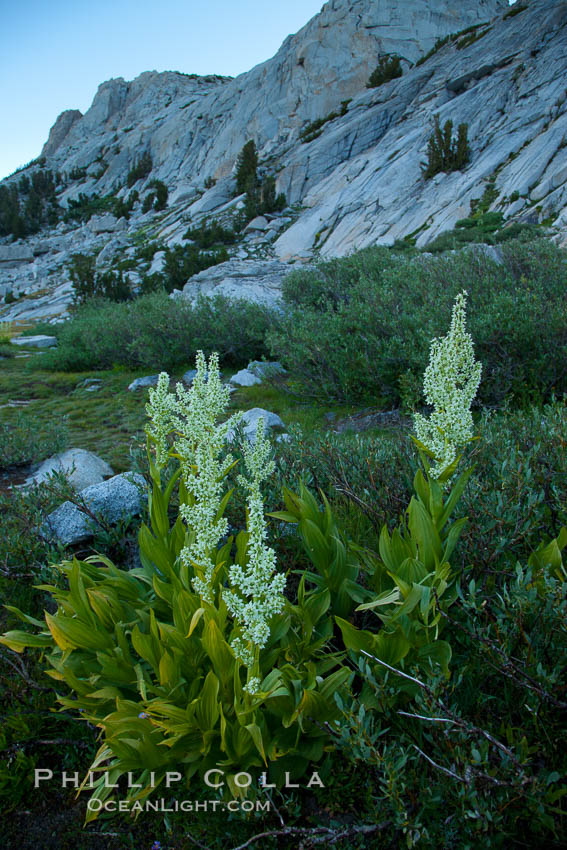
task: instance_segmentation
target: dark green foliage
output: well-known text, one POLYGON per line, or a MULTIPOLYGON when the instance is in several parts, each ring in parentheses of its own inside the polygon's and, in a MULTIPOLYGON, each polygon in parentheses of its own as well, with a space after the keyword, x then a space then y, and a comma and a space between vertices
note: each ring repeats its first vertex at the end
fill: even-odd
POLYGON ((151 210, 153 206, 155 201, 155 197, 156 197, 154 192, 148 192, 145 197, 142 207, 142 213, 145 214, 151 210))
POLYGON ((155 190, 156 194, 155 198, 154 207, 155 212, 164 210, 167 204, 168 194, 168 188, 161 180, 154 180, 151 185, 155 190))
POLYGON ((117 304, 99 300, 80 306, 73 318, 62 326, 58 336, 58 346, 41 357, 42 367, 53 370, 74 371, 109 368, 116 364, 135 368, 170 369, 192 362, 197 350, 202 349, 208 354, 217 350, 223 363, 239 366, 268 354, 264 341, 268 329, 274 326, 276 318, 268 308, 242 301, 232 302, 221 297, 211 298, 201 297, 194 307, 187 299, 172 300, 162 291, 140 297, 129 303, 117 304))
POLYGON ((87 167, 74 167, 68 174, 68 179, 73 182, 85 182, 87 175, 87 167))
POLYGON ((258 156, 254 140, 249 140, 243 147, 238 157, 237 161, 236 182, 237 194, 241 194, 247 191, 251 181, 256 184, 257 178, 258 156))
POLYGON ((5 294, 4 299, 4 303, 8 305, 9 304, 14 303, 17 299, 12 290, 8 290, 5 294))
POLYGON ((40 461, 64 448, 67 439, 65 423, 61 421, 54 422, 47 426, 43 425, 32 415, 24 411, 17 411, 14 416, 4 421, 0 421, 0 470, 8 467, 28 464, 34 461, 40 461))
POLYGON ((459 40, 456 44, 456 48, 460 50, 464 49, 479 40, 489 32, 490 28, 483 29, 479 31, 476 27, 474 30, 459 40))
POLYGON ((233 229, 223 227, 216 218, 210 222, 205 218, 198 227, 188 229, 183 237, 194 242, 202 249, 207 249, 221 245, 229 245, 234 244, 237 238, 233 229))
POLYGON ((528 8, 527 5, 517 2, 511 9, 504 14, 503 21, 514 17, 528 8))
POLYGON ((45 225, 53 226, 58 222, 60 213, 56 195, 57 177, 50 171, 42 168, 29 174, 25 174, 16 182, 0 186, 0 236, 12 235, 16 238, 21 238, 37 232, 45 225))
POLYGON ((423 56, 418 59, 416 63, 415 62, 416 67, 421 65, 426 62, 429 58, 439 51, 444 45, 454 40, 455 36, 450 34, 444 37, 437 39, 434 46, 423 56))
POLYGON ((502 266, 479 252, 473 259, 467 250, 453 256, 386 259, 384 249, 370 249, 329 266, 323 263, 314 275, 313 271, 296 272, 284 289, 290 308, 281 328, 269 341, 274 355, 290 368, 299 381, 303 393, 319 398, 346 401, 371 400, 374 404, 390 406, 400 404, 400 377, 409 371, 416 377, 422 376, 428 360, 430 340, 444 331, 455 296, 462 288, 469 291, 469 327, 475 341, 476 352, 484 367, 479 397, 484 404, 500 404, 508 395, 521 403, 567 392, 567 325, 564 298, 564 283, 567 267, 565 252, 542 240, 534 243, 507 242, 501 246, 502 266))
POLYGON ((134 165, 127 175, 127 185, 130 189, 137 181, 146 177, 151 173, 153 164, 150 152, 144 152, 136 161, 134 165))
POLYGON ((165 249, 164 269, 161 274, 163 287, 167 292, 171 292, 175 289, 182 289, 189 278, 201 271, 214 265, 227 261, 229 257, 226 249, 222 248, 208 252, 201 252, 197 245, 188 245, 178 245, 165 249))
POLYGON ((116 198, 112 195, 101 196, 95 192, 93 195, 88 196, 84 193, 80 193, 77 199, 69 199, 67 209, 64 216, 66 222, 76 221, 82 223, 89 221, 92 216, 115 211, 118 203, 116 198))
POLYGON ((112 207, 112 212, 118 219, 123 217, 128 220, 136 202, 139 200, 139 193, 135 190, 131 191, 126 199, 114 199, 112 207))
POLYGON ((372 72, 366 85, 367 88, 373 88, 378 87, 385 83, 402 76, 403 72, 400 57, 395 54, 381 56, 375 70, 372 72))
POLYGON ((216 183, 216 180, 210 176, 210 175, 205 178, 204 183, 204 187, 205 189, 209 189, 213 187, 216 183))
POLYGON ((128 278, 124 276, 122 271, 109 271, 102 273, 96 271, 96 258, 92 255, 79 254, 72 255, 69 267, 69 273, 74 289, 74 304, 81 304, 91 299, 100 298, 106 298, 113 302, 120 302, 129 300, 132 296, 132 292, 128 278))
POLYGON ((440 125, 438 113, 434 119, 434 129, 428 141, 428 161, 423 176, 428 179, 441 172, 450 172, 462 169, 470 161, 471 153, 468 141, 468 125, 463 123, 458 126, 457 139, 453 139, 452 131, 453 127, 452 121, 448 120, 442 129, 440 125))
MULTIPOLYGON (((333 111, 323 118, 317 119, 313 122, 310 123, 303 128, 299 135, 300 141, 303 143, 309 143, 321 135, 324 125, 340 116, 338 112, 333 111)), ((340 115, 346 114, 341 110, 340 115)))
POLYGON ((274 177, 269 175, 260 182, 255 182, 250 181, 247 189, 245 202, 244 217, 245 221, 250 221, 256 216, 283 210, 287 203, 285 193, 276 194, 276 182, 274 177))
POLYGON ((438 253, 448 250, 454 250, 467 243, 480 243, 494 245, 513 240, 520 240, 524 242, 533 241, 544 236, 544 232, 538 225, 526 223, 513 223, 505 226, 504 215, 499 212, 489 212, 461 220, 456 223, 454 230, 443 233, 425 247, 429 253, 438 253))

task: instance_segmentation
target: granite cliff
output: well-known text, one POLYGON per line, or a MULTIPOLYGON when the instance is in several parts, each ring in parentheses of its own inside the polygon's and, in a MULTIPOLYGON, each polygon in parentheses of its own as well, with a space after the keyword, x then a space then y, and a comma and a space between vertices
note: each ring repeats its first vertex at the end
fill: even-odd
MULTIPOLYGON (((248 228, 242 241, 232 249, 230 263, 202 273, 187 286, 187 293, 224 291, 237 295, 240 281, 247 281, 246 297, 273 296, 289 263, 342 255, 364 246, 410 237, 421 247, 470 213, 470 206, 491 188, 490 205, 510 222, 526 220, 554 225, 555 238, 564 241, 567 227, 567 1, 529 0, 510 8, 505 0, 464 0, 460 3, 424 0, 332 0, 296 34, 288 37, 273 58, 236 78, 200 77, 173 72, 146 72, 130 83, 118 78, 102 84, 86 114, 70 109, 57 118, 38 162, 23 170, 26 175, 41 167, 62 175, 56 198, 62 210, 82 194, 127 198, 134 188, 141 198, 155 179, 164 182, 169 192, 166 209, 143 213, 141 201, 135 204, 128 220, 105 214, 80 225, 62 222, 15 242, 7 235, 0 239, 0 296, 7 291, 27 296, 3 309, 6 317, 60 316, 72 296, 66 268, 71 252, 97 253, 97 268, 112 268, 119 258, 133 258, 141 237, 169 245, 181 244, 187 228, 208 216, 229 221, 244 201, 236 195, 234 174, 238 155, 247 139, 256 141, 261 172, 274 174, 278 192, 286 193, 287 209, 248 228), (467 123, 472 157, 464 169, 425 180, 422 172, 435 115, 442 122, 467 123), (380 56, 399 55, 403 75, 373 89, 365 86, 380 56), (127 187, 127 176, 144 155, 151 159, 151 171, 127 187)), ((8 187, 21 179, 22 171, 0 183, 8 187)), ((132 270, 134 285, 146 268, 132 270)))

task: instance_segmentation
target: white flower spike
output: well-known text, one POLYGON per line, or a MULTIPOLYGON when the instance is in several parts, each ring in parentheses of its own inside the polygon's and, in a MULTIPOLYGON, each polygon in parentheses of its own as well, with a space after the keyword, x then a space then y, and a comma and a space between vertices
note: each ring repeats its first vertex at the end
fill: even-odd
POLYGON ((442 339, 436 338, 431 342, 430 359, 424 375, 424 392, 427 403, 434 407, 429 419, 415 413, 414 422, 416 437, 434 456, 434 462, 428 473, 435 479, 456 459, 458 449, 473 438, 473 421, 470 407, 480 384, 482 365, 474 359, 474 349, 472 337, 466 331, 465 309, 467 292, 463 291, 457 296, 453 309, 449 332, 442 339))

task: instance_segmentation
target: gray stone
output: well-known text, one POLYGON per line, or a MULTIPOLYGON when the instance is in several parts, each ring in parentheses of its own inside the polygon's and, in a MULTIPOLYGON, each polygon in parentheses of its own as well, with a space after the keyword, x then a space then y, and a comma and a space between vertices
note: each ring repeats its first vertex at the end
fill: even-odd
POLYGON ((197 370, 191 369, 185 372, 182 377, 182 382, 188 385, 192 385, 193 381, 197 374, 197 370))
POLYGON ((55 336, 41 335, 36 335, 32 336, 26 336, 14 337, 11 339, 11 343, 19 346, 37 348, 49 348, 57 345, 57 339, 55 336))
POLYGON ((34 257, 33 251, 26 245, 17 244, 13 245, 0 245, 0 268, 15 268, 33 261, 34 257))
POLYGON ((249 222, 245 228, 245 232, 254 231, 264 231, 268 229, 268 223, 267 219, 263 216, 257 216, 249 222))
POLYGON ((193 276, 184 287, 183 296, 194 301, 200 293, 211 297, 219 294, 230 298, 247 300, 270 305, 277 304, 281 299, 281 285, 284 278, 291 270, 288 265, 271 260, 233 259, 209 268, 193 276))
MULTIPOLYGON (((256 436, 258 425, 258 420, 263 417, 264 423, 264 434, 268 433, 275 429, 284 429, 285 425, 278 415, 261 408, 252 408, 244 413, 241 422, 242 431, 244 435, 249 442, 253 442, 256 436)), ((227 436, 227 441, 231 442, 235 437, 235 433, 234 429, 229 429, 227 436)))
POLYGON ((133 391, 144 388, 156 386, 159 378, 159 373, 158 375, 146 376, 139 378, 135 379, 127 388, 129 391, 133 391))
POLYGON ((165 264, 165 251, 157 251, 154 255, 148 272, 149 274, 160 273, 163 271, 165 264))
POLYGON ((110 213, 92 216, 88 223, 88 228, 95 234, 114 232, 120 228, 118 219, 110 213))
MULTIPOLYGON (((145 481, 142 475, 131 473, 123 473, 98 484, 93 485, 81 491, 80 497, 90 512, 96 516, 100 516, 107 525, 113 525, 129 516, 137 515, 141 509, 144 498, 145 481)), ((39 531, 43 537, 57 541, 64 545, 74 545, 92 537, 97 524, 74 504, 67 501, 48 516, 39 531)))
POLYGON ((26 479, 25 486, 47 482, 54 473, 63 473, 73 488, 80 491, 90 486, 101 482, 114 474, 112 468, 103 460, 91 452, 81 449, 71 449, 50 458, 43 462, 35 473, 26 479))
POLYGON ((243 387, 249 387, 261 383, 261 379, 252 372, 248 370, 240 370, 229 379, 232 384, 243 387))

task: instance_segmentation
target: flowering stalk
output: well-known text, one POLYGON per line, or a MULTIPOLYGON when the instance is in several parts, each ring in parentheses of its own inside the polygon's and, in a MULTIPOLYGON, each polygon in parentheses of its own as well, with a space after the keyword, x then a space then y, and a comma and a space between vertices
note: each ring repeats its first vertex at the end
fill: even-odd
POLYGON ((254 674, 259 652, 269 638, 269 619, 282 610, 284 603, 283 591, 286 583, 285 575, 276 572, 276 558, 274 550, 265 545, 267 533, 260 484, 274 471, 274 465, 270 458, 270 443, 264 436, 264 419, 259 419, 254 443, 243 445, 244 462, 249 477, 239 476, 238 481, 248 492, 248 538, 245 567, 235 563, 230 567, 229 576, 231 591, 225 594, 224 599, 228 609, 240 626, 241 634, 232 641, 231 645, 235 653, 248 668, 249 676, 246 689, 249 693, 255 693, 260 681, 254 674))
POLYGON ((458 448, 464 445, 473 438, 473 421, 470 408, 479 386, 483 366, 474 359, 474 348, 472 338, 466 331, 465 305, 467 292, 463 291, 457 297, 453 308, 450 329, 446 336, 434 339, 431 344, 429 362, 424 375, 424 392, 427 403, 433 406, 433 411, 428 419, 418 413, 414 415, 414 425, 417 439, 433 458, 435 463, 428 470, 431 477, 437 479, 456 460, 458 448))
POLYGON ((146 430, 155 447, 156 462, 159 467, 164 466, 170 453, 167 442, 172 432, 175 436, 172 454, 179 459, 185 486, 189 497, 188 502, 180 506, 180 513, 189 531, 188 542, 179 555, 184 563, 197 573, 193 580, 194 589, 206 601, 212 604, 212 576, 215 565, 213 558, 220 540, 228 531, 228 522, 222 517, 217 519, 223 495, 223 479, 234 462, 231 454, 221 458, 229 428, 236 424, 240 414, 233 415, 225 424, 217 425, 216 420, 226 409, 230 397, 229 389, 221 384, 217 353, 212 354, 207 367, 204 355, 200 350, 196 358, 197 373, 189 392, 178 382, 175 396, 168 392, 169 378, 165 372, 160 375, 156 390, 150 390, 150 402, 146 408, 153 423, 146 430))

